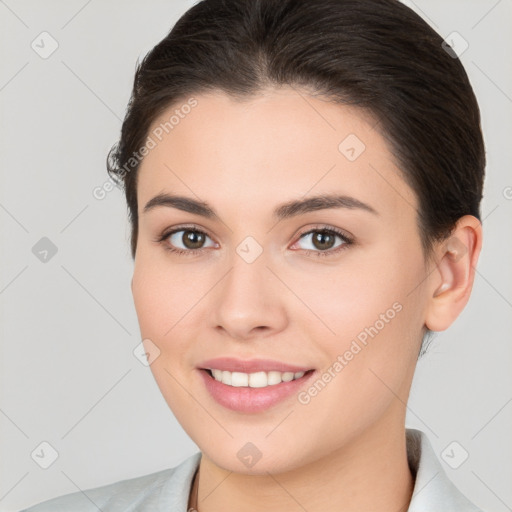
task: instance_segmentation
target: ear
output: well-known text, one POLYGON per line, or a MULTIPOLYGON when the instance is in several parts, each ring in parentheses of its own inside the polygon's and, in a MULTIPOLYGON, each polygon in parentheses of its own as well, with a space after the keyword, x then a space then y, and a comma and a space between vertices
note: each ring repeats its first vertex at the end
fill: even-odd
POLYGON ((455 228, 449 238, 441 242, 435 250, 436 267, 429 276, 428 291, 428 301, 425 321, 425 325, 432 331, 442 331, 448 328, 460 314, 469 300, 474 280, 476 266, 482 245, 483 236, 481 223, 475 216, 467 215, 459 219, 455 228))

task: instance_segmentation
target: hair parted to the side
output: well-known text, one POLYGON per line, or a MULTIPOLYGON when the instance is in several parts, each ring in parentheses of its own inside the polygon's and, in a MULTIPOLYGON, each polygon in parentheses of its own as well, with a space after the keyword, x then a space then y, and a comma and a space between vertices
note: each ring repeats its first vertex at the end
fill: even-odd
POLYGON ((137 66, 132 93, 122 127, 120 140, 112 148, 106 161, 110 177, 124 188, 131 227, 131 255, 135 257, 138 234, 137 172, 141 161, 131 157, 145 145, 150 126, 158 116, 171 106, 203 92, 221 90, 240 100, 247 99, 271 87, 296 86, 336 103, 354 105, 371 114, 378 122, 377 130, 385 137, 405 180, 416 193, 419 205, 417 214, 418 226, 426 259, 430 257, 433 243, 449 236, 459 218, 467 214, 480 218, 480 202, 482 197, 485 163, 485 151, 478 104, 464 68, 459 59, 442 48, 443 39, 420 16, 397 0, 202 0, 187 11, 178 21, 166 37, 153 48, 137 66))

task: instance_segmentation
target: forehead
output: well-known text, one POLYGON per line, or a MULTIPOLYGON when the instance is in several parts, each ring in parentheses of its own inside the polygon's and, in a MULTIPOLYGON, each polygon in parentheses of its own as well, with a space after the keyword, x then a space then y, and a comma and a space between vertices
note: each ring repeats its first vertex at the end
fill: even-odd
POLYGON ((148 200, 162 191, 194 196, 221 208, 256 211, 263 202, 269 206, 308 194, 343 193, 372 204, 377 209, 395 214, 415 214, 416 195, 402 179, 386 141, 375 127, 377 121, 371 115, 353 107, 334 103, 295 88, 283 87, 269 90, 241 101, 219 91, 193 96, 193 102, 186 98, 170 107, 152 123, 148 135, 155 144, 140 164, 138 182, 139 214, 148 200))

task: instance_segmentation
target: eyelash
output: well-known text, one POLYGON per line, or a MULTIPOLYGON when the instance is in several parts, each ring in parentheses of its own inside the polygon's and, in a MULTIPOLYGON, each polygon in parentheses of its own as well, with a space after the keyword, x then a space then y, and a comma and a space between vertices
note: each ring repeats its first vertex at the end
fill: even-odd
MULTIPOLYGON (((322 251, 305 250, 308 257, 323 257, 336 255, 341 251, 346 249, 355 242, 353 239, 334 227, 316 227, 299 235, 297 241, 309 234, 318 232, 337 235, 344 243, 333 249, 322 251), (314 252, 314 256, 310 254, 314 252)), ((159 236, 154 241, 163 245, 164 249, 170 252, 178 255, 191 256, 197 255, 207 250, 207 248, 193 249, 185 250, 169 246, 165 241, 172 235, 181 231, 188 231, 205 235, 209 238, 211 238, 206 232, 193 226, 182 226, 165 232, 159 236)))

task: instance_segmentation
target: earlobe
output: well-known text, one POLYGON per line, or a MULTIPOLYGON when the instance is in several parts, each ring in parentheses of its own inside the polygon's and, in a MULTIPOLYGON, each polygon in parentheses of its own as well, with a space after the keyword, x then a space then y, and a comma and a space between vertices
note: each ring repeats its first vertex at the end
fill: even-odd
POLYGON ((469 300, 475 276, 475 270, 482 244, 482 227, 480 221, 475 216, 467 215, 460 218, 450 237, 439 244, 436 257, 436 267, 429 277, 429 296, 425 324, 431 331, 442 331, 448 328, 460 314, 469 300))

